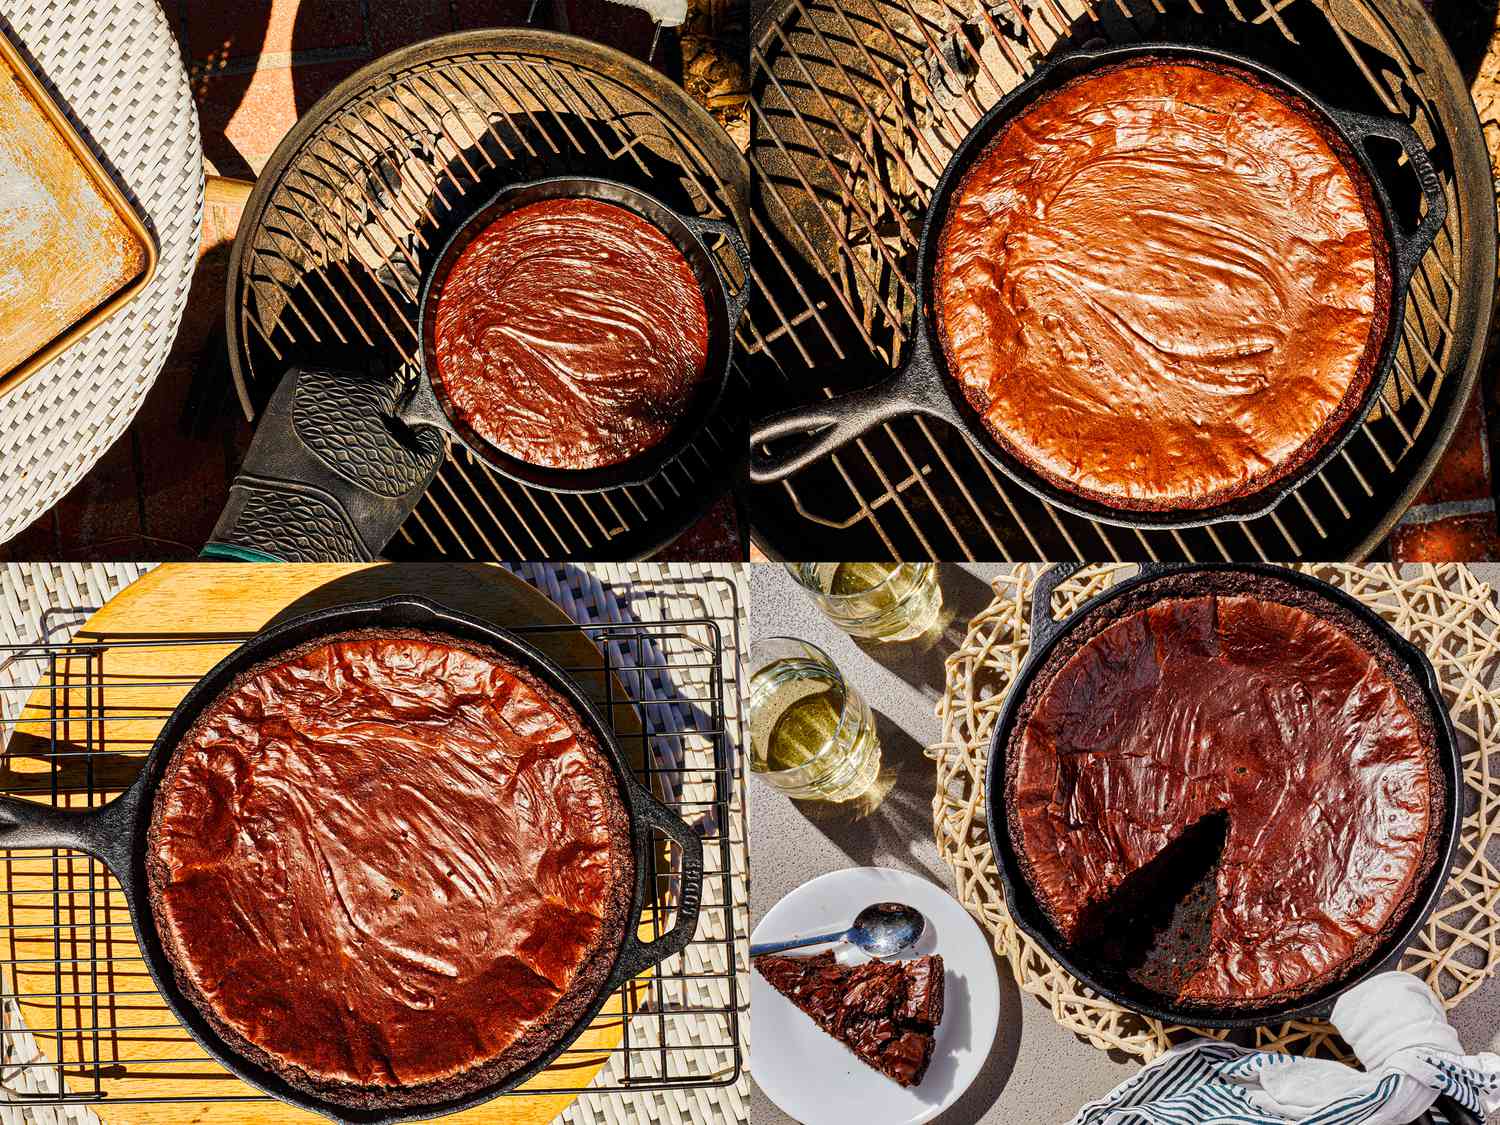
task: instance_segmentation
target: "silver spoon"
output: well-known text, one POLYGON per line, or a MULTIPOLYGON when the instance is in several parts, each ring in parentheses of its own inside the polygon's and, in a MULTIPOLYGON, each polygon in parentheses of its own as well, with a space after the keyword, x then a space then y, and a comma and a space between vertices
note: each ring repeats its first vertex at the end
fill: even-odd
POLYGON ((873 957, 880 958, 893 956, 913 947, 925 930, 925 918, 918 910, 904 904, 888 902, 869 905, 857 915, 852 926, 846 930, 831 933, 752 945, 750 952, 752 957, 813 945, 847 941, 873 957))

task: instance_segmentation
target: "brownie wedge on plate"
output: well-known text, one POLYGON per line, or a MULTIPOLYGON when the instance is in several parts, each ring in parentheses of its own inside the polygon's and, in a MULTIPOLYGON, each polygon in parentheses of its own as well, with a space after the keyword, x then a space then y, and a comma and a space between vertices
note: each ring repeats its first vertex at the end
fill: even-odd
POLYGON ((857 965, 841 965, 830 951, 805 958, 774 954, 755 958, 753 964, 766 981, 814 1020, 822 1030, 845 1044, 863 1062, 907 1088, 920 1083, 932 1058, 935 1030, 942 1019, 944 1002, 944 969, 941 955, 927 955, 904 961, 874 961, 857 965))

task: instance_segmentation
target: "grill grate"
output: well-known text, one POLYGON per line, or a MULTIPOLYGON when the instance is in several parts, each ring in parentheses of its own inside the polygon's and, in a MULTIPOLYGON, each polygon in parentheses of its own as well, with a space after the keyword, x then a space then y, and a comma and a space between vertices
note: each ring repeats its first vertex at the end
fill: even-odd
MULTIPOLYGON (((743 742, 739 681, 740 611, 733 582, 707 577, 730 616, 701 616, 706 599, 686 580, 632 582, 630 610, 638 618, 652 610, 661 618, 617 624, 515 628, 523 636, 580 629, 605 654, 602 664, 568 666, 575 677, 606 676, 607 706, 602 709, 637 768, 637 776, 698 830, 704 845, 705 869, 699 930, 687 949, 622 987, 623 1037, 613 1061, 587 1089, 568 1084, 568 1070, 603 1060, 600 1050, 570 1047, 525 1093, 600 1093, 728 1086, 738 1081, 743 1059, 743 963, 737 952, 747 933, 743 774, 735 748, 743 742), (640 733, 619 730, 619 716, 631 708, 640 717, 640 733)), ((104 864, 71 850, 0 851, 0 985, 20 1007, 23 1024, 0 1028, 6 1038, 30 1037, 40 1050, 36 1060, 7 1064, 7 1071, 27 1071, 21 1086, 46 1092, 12 1099, 34 1105, 180 1103, 266 1100, 212 1061, 183 1030, 153 987, 137 946, 124 899, 104 864), (132 1058, 125 1048, 148 1039, 154 1044, 150 1058, 132 1058)), ((123 644, 161 652, 164 669, 182 646, 219 646, 226 653, 247 634, 184 635, 149 639, 52 639, 71 633, 94 609, 59 607, 44 615, 42 640, 0 647, 6 661, 38 667, 36 698, 48 701, 16 728, 6 752, 0 791, 75 809, 103 803, 130 785, 168 711, 129 702, 129 689, 163 686, 185 694, 197 678, 164 672, 159 679, 113 678, 102 668, 104 653, 123 644)), ((678 899, 676 846, 658 833, 648 853, 656 904, 644 913, 660 934, 670 927, 678 899)), ((611 1002, 597 1024, 622 1023, 611 1002)))
MULTIPOLYGON (((1264 60, 1339 106, 1401 116, 1413 124, 1435 158, 1449 198, 1449 218, 1412 284, 1401 343, 1383 402, 1326 469, 1261 519, 1179 531, 1144 531, 1106 526, 1051 508, 1001 475, 945 424, 918 417, 885 424, 785 483, 756 488, 751 505, 757 539, 770 552, 796 558, 863 557, 1157 559, 1292 559, 1366 555, 1378 544, 1430 474, 1474 386, 1490 313, 1495 237, 1487 155, 1466 89, 1434 26, 1413 0, 1100 0, 783 0, 757 24, 752 45, 752 172, 757 294, 747 328, 751 377, 775 382, 795 401, 874 382, 903 356, 912 308, 916 246, 928 197, 951 152, 980 116, 1052 52, 1100 41, 1170 40, 1229 48, 1264 60)), ((1418 205, 1415 177, 1385 148, 1370 150, 1407 222, 1418 205)))
MULTIPOLYGON (((663 75, 610 48, 553 32, 516 29, 460 33, 398 51, 352 87, 340 87, 299 122, 263 174, 237 240, 231 274, 230 355, 246 412, 263 402, 295 359, 349 366, 351 354, 370 358, 406 387, 416 378, 418 294, 423 271, 461 220, 503 185, 547 175, 585 174, 622 180, 687 213, 734 221, 744 213, 748 192, 744 160, 709 115, 663 75)), ((586 495, 557 495, 501 479, 465 451, 456 448, 388 550, 394 558, 644 557, 669 542, 727 488, 732 467, 743 452, 744 375, 735 368, 721 406, 695 445, 646 484, 586 495)), ((723 244, 711 248, 736 284, 743 276, 731 250, 723 244)))

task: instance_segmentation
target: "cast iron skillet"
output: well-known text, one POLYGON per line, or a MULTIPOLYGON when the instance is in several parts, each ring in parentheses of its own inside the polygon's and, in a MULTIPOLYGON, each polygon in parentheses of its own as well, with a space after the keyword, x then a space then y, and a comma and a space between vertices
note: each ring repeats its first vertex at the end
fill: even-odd
POLYGON ((1283 498, 1317 473, 1352 435, 1379 398, 1400 340, 1406 296, 1412 277, 1446 218, 1446 201, 1439 177, 1417 133, 1404 122, 1330 107, 1286 77, 1248 57, 1224 50, 1169 43, 1144 43, 1071 52, 1049 60, 985 114, 953 152, 933 192, 919 242, 916 277, 919 302, 907 335, 912 343, 905 365, 883 381, 850 393, 773 416, 752 430, 750 476, 755 483, 772 483, 792 475, 879 424, 910 414, 928 414, 964 432, 980 453, 1015 482, 1052 505, 1096 521, 1131 527, 1180 528, 1253 518, 1272 510, 1283 498), (1270 85, 1297 95, 1320 112, 1322 121, 1355 155, 1384 218, 1391 282, 1391 300, 1387 331, 1367 388, 1351 414, 1306 464, 1256 492, 1210 508, 1152 511, 1120 508, 1084 497, 1049 481, 999 443, 972 408, 948 368, 936 331, 932 292, 939 241, 951 200, 967 171, 993 138, 1036 100, 1071 79, 1109 64, 1146 58, 1220 63, 1249 71, 1270 85), (1404 231, 1362 142, 1374 136, 1399 143, 1415 170, 1426 204, 1426 212, 1415 231, 1404 231), (810 440, 768 451, 760 447, 776 439, 809 434, 810 440))
POLYGON ((637 783, 607 723, 567 674, 530 644, 506 630, 418 597, 401 596, 310 612, 264 630, 221 661, 188 692, 164 725, 134 783, 111 803, 91 810, 64 810, 10 797, 0 797, 0 848, 72 848, 102 860, 115 875, 126 898, 144 961, 158 990, 189 1034, 213 1057, 239 1078, 287 1103, 338 1120, 372 1124, 428 1118, 473 1107, 519 1085, 543 1070, 587 1027, 613 991, 649 967, 685 949, 697 927, 703 875, 702 844, 690 827, 637 783), (327 1100, 289 1085, 279 1076, 240 1055, 218 1035, 178 987, 173 968, 164 954, 153 916, 145 868, 145 849, 156 787, 174 747, 201 713, 241 672, 303 642, 349 629, 406 628, 446 634, 488 645, 533 670, 574 707, 614 767, 631 826, 636 872, 634 893, 622 941, 611 970, 586 1010, 547 1053, 486 1088, 442 1102, 388 1109, 358 1109, 327 1100), (682 849, 682 893, 673 929, 648 943, 638 937, 641 913, 653 889, 647 886, 647 850, 653 846, 652 828, 661 830, 682 849))
POLYGON ((478 210, 450 237, 424 281, 420 299, 421 377, 412 393, 397 407, 397 417, 411 427, 431 426, 447 434, 496 471, 525 484, 555 492, 591 492, 645 483, 695 439, 721 398, 728 379, 735 327, 750 297, 748 246, 732 223, 678 214, 652 197, 622 183, 598 178, 556 177, 506 187, 478 210), (536 466, 495 448, 453 416, 435 391, 435 308, 444 284, 461 254, 477 236, 502 215, 538 201, 587 198, 620 206, 642 217, 663 232, 683 253, 699 284, 707 314, 708 348, 704 380, 683 414, 663 440, 623 462, 598 468, 573 470, 536 466), (740 260, 746 281, 733 291, 703 240, 711 234, 723 234, 740 260))
POLYGON ((506 187, 462 223, 427 269, 420 292, 418 372, 414 388, 403 397, 373 356, 354 356, 338 369, 315 365, 293 365, 283 377, 260 416, 252 444, 231 487, 228 501, 203 553, 210 557, 267 561, 319 561, 377 558, 426 491, 444 460, 444 435, 457 441, 495 472, 527 485, 560 493, 585 493, 645 483, 689 447, 712 416, 727 386, 737 324, 750 298, 748 246, 733 223, 678 214, 653 197, 624 184, 602 178, 574 176, 540 179, 506 187), (445 411, 433 386, 433 306, 451 266, 476 235, 501 214, 532 202, 560 198, 590 198, 624 207, 655 225, 682 251, 700 285, 708 321, 708 351, 703 382, 672 430, 656 445, 619 464, 594 469, 564 470, 537 466, 508 455, 470 433, 445 411), (725 238, 741 264, 745 281, 734 290, 704 240, 716 234, 725 238), (353 370, 362 362, 375 370, 353 370))
MULTIPOLYGON (((1442 896, 1458 845, 1464 798, 1457 738, 1433 669, 1427 657, 1372 610, 1334 586, 1300 572, 1266 564, 1141 564, 1139 573, 1087 601, 1063 621, 1052 618, 1052 592, 1083 564, 1057 564, 1039 576, 1032 593, 1029 653, 1003 704, 991 740, 985 780, 987 828, 1010 914, 1020 928, 1065 969, 1092 990, 1119 1005, 1174 1025, 1220 1028, 1249 1028, 1306 1017, 1327 1019, 1338 996, 1375 973, 1396 968, 1404 951, 1442 896), (1447 801, 1438 856, 1425 889, 1381 947, 1366 960, 1309 996, 1256 1009, 1216 1009, 1195 1005, 1174 1008, 1169 1000, 1080 959, 1062 942, 1032 892, 1014 851, 1005 808, 1006 752, 1020 709, 1031 683, 1058 643, 1094 614, 1104 612, 1125 595, 1167 577, 1205 572, 1265 575, 1312 593, 1363 621, 1418 682, 1431 713, 1436 745, 1446 784, 1447 801)), ((1454 1125, 1483 1125, 1482 1121, 1452 1099, 1440 1096, 1437 1106, 1454 1125)))

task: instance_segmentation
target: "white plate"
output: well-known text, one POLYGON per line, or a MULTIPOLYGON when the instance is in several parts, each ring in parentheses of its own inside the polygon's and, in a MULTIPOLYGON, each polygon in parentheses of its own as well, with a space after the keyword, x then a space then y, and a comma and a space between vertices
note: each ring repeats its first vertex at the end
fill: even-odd
MULTIPOLYGON (((993 1044, 1001 1004, 995 959, 980 927, 953 898, 931 881, 903 872, 878 867, 835 871, 808 882, 779 901, 756 926, 751 943, 782 940, 846 927, 860 910, 874 902, 901 901, 921 910, 928 924, 914 954, 940 953, 944 959, 945 1012, 936 1034, 933 1058, 922 1083, 906 1089, 863 1063, 751 970, 751 1072, 765 1094, 787 1114, 806 1125, 853 1122, 859 1125, 917 1125, 933 1118, 958 1099, 980 1072, 993 1044)), ((835 948, 838 961, 854 965, 870 958, 844 942, 835 948)), ((815 954, 830 947, 818 946, 793 951, 793 955, 815 954)))

